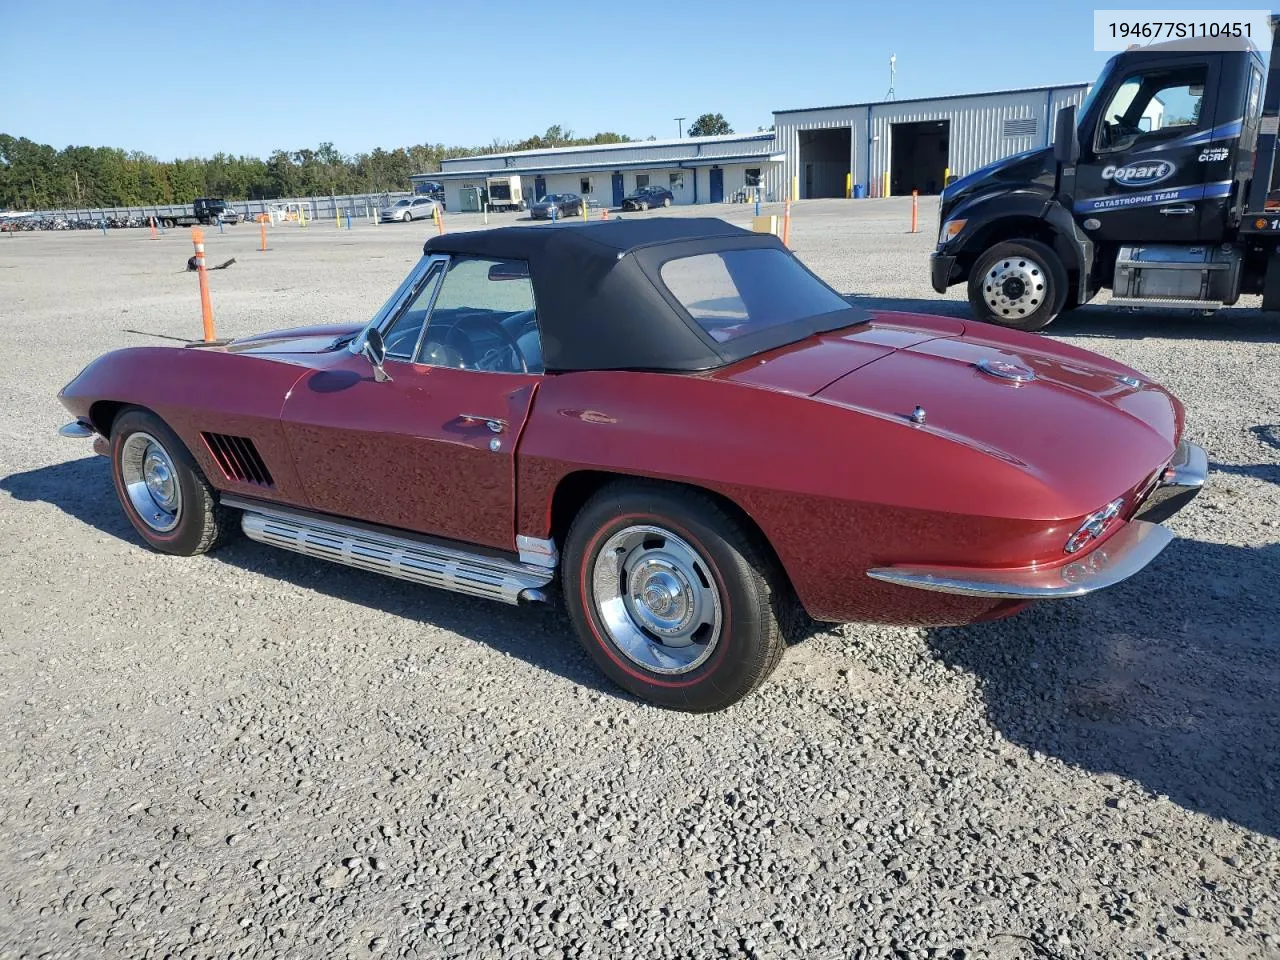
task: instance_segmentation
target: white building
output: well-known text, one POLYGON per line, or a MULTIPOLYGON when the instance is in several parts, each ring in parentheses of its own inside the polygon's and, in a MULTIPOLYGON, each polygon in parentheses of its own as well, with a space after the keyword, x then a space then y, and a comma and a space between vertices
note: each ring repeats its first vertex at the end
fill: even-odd
POLYGON ((633 142, 479 155, 444 160, 440 172, 413 176, 415 183, 438 181, 444 186, 447 210, 463 210, 462 191, 466 188, 484 188, 491 178, 518 176, 525 202, 553 193, 578 193, 604 206, 616 206, 639 186, 656 185, 670 189, 676 204, 721 202, 760 180, 784 160, 775 152, 773 132, 633 142))
POLYGON ((794 188, 799 198, 902 195, 918 189, 922 194, 938 193, 949 178, 963 176, 1008 155, 1051 145, 1058 108, 1082 103, 1089 85, 1081 83, 925 99, 871 102, 838 106, 774 111, 777 148, 785 157, 775 189, 794 188))
POLYGON ((671 189, 675 203, 718 203, 745 192, 751 197, 759 181, 763 200, 902 195, 918 189, 922 194, 938 193, 949 179, 965 175, 1008 155, 1050 145, 1059 108, 1083 103, 1089 84, 1080 83, 924 99, 872 102, 774 112, 774 132, 536 150, 471 156, 444 161, 440 172, 415 175, 415 184, 438 180, 444 186, 448 210, 461 210, 464 188, 484 188, 490 179, 517 175, 526 203, 550 193, 579 193, 604 206, 616 206, 639 186, 658 185, 671 189))

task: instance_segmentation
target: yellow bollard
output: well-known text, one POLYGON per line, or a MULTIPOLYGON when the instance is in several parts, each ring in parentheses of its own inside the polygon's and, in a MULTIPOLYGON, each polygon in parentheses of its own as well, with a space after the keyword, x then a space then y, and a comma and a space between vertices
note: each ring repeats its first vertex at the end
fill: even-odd
POLYGON ((341 229, 342 224, 340 212, 335 202, 335 224, 336 228, 341 229))
POLYGON ((443 217, 438 204, 433 207, 433 219, 435 220, 439 234, 443 235, 445 231, 444 228, 443 217))
POLYGON ((846 174, 846 189, 845 198, 847 199, 852 197, 852 172, 846 174))
POLYGON ((798 200, 798 176, 793 175, 792 183, 791 200, 798 200))
POLYGON ((886 198, 890 196, 890 174, 886 171, 883 175, 883 191, 882 196, 886 198))
POLYGON ((588 221, 588 215, 589 217, 587 202, 585 197, 583 197, 580 206, 581 214, 581 218, 584 223, 588 221))
POLYGON ((789 238, 791 218, 791 205, 792 201, 788 198, 785 203, 781 238, 784 245, 789 247, 789 238))
POLYGON ((209 291, 205 264, 204 235, 202 228, 194 227, 191 233, 195 250, 201 304, 203 331, 203 338, 205 342, 211 342, 216 339, 214 328, 214 320, 209 291))

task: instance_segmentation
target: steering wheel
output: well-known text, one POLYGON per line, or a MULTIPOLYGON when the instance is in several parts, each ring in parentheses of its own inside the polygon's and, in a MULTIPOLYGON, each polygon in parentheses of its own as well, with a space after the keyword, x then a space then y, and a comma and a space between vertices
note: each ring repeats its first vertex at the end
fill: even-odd
POLYGON ((390 331, 386 337, 385 342, 386 351, 388 355, 402 358, 411 356, 421 330, 421 324, 409 325, 399 325, 397 329, 390 331))
MULTIPOLYGON (((528 373, 527 361, 514 338, 501 323, 488 317, 479 316, 467 318, 459 322, 451 332, 463 333, 461 328, 465 326, 480 328, 502 342, 500 350, 487 352, 483 357, 473 359, 473 366, 477 369, 504 371, 508 370, 508 365, 490 366, 489 361, 496 361, 502 348, 509 352, 511 358, 522 373, 528 373)), ((474 351, 474 341, 470 342, 474 351)))

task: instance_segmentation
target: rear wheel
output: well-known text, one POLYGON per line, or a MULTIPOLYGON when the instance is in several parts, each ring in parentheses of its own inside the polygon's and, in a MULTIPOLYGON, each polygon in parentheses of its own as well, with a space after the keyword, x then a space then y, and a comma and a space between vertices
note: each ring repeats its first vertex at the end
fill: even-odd
POLYGON ((999 243, 981 255, 971 270, 968 286, 970 304, 978 319, 1025 331, 1039 330, 1049 324, 1062 310, 1067 298, 1068 282, 1066 271, 1055 252, 1047 246, 1034 240, 1020 240, 999 243))
POLYGON ((795 601, 754 533, 705 494, 652 484, 626 482, 608 486, 589 501, 575 519, 567 540, 563 577, 567 607, 580 639, 601 670, 620 686, 640 698, 665 707, 698 712, 727 708, 757 688, 775 669, 785 648, 780 621, 786 621, 795 601))
POLYGON ((214 491, 181 440, 154 413, 136 408, 122 413, 113 424, 110 442, 113 479, 119 499, 129 520, 148 545, 162 552, 187 556, 204 553, 216 546, 234 527, 233 512, 218 505, 214 491))
POLYGON ((664 197, 663 202, 663 207, 670 207, 672 203, 672 199, 669 197, 664 197))

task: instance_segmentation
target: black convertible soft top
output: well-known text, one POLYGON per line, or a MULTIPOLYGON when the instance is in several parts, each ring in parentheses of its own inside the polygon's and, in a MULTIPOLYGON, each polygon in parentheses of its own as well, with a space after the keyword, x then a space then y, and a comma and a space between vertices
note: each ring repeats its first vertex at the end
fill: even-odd
POLYGON ((770 328, 720 344, 707 334, 659 279, 662 264, 673 259, 733 249, 770 248, 790 253, 775 235, 752 233, 715 218, 678 218, 666 217, 506 227, 433 236, 424 244, 424 254, 446 254, 528 262, 535 296, 545 367, 549 371, 628 369, 682 371, 709 370, 794 341, 819 331, 850 325, 864 318, 852 308, 770 328))

